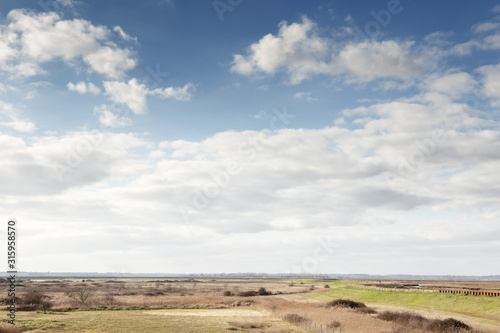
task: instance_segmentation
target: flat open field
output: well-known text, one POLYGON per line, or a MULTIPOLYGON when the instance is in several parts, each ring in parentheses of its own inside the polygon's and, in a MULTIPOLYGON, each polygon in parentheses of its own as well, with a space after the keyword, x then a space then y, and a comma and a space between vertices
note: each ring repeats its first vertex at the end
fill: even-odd
MULTIPOLYGON (((419 281, 302 280, 242 279, 163 279, 159 280, 135 279, 61 279, 43 280, 20 280, 17 290, 19 309, 16 314, 17 327, 26 332, 224 332, 232 331, 281 333, 310 332, 354 332, 366 333, 428 332, 432 320, 441 320, 452 317, 470 326, 468 330, 438 330, 434 332, 478 332, 491 333, 500 331, 500 297, 493 297, 445 294, 434 292, 402 291, 421 283, 421 289, 456 288, 472 288, 476 290, 500 290, 499 281, 419 281), (410 311, 425 317, 410 325, 405 322, 392 321, 380 317, 386 311, 410 311), (326 307, 328 301, 346 299, 365 303, 368 307, 361 309, 341 307, 326 307), (43 309, 41 303, 50 305, 43 309)), ((7 313, 4 309, 0 314, 3 322, 7 322, 7 313)), ((4 292, 0 298, 8 296, 4 292)))

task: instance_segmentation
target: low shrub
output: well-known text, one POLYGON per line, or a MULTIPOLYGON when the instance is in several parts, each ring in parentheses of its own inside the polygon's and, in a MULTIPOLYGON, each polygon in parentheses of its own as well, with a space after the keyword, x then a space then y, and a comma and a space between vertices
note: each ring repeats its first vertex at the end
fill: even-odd
POLYGON ((472 328, 466 324, 458 320, 451 318, 443 320, 431 320, 427 327, 427 331, 440 333, 443 332, 457 332, 472 331, 472 328))
POLYGON ((53 303, 49 301, 50 297, 46 295, 44 295, 39 292, 32 289, 27 291, 24 295, 16 300, 17 306, 17 310, 22 311, 42 311, 45 313, 51 309, 53 305, 53 303))
POLYGON ((339 299, 332 301, 328 302, 326 306, 327 308, 334 307, 350 308, 352 309, 363 308, 367 307, 364 303, 352 301, 353 300, 343 299, 339 299))
POLYGON ((261 296, 272 295, 272 292, 267 291, 265 288, 261 287, 258 291, 252 291, 254 290, 246 291, 238 293, 238 296, 246 297, 259 296, 259 295, 261 296))
POLYGON ((238 295, 238 296, 247 297, 257 296, 258 294, 258 292, 256 291, 246 291, 244 292, 240 292, 238 295))
POLYGON ((339 308, 343 308, 352 309, 356 311, 357 312, 365 314, 373 314, 377 313, 374 309, 367 306, 363 303, 350 300, 346 299, 336 299, 338 300, 331 301, 326 304, 327 309, 328 308, 332 307, 339 308))
POLYGON ((425 318, 418 314, 406 312, 398 312, 386 311, 379 314, 377 317, 383 320, 394 322, 406 328, 410 328, 410 327, 422 329, 426 332, 441 333, 448 333, 471 332, 472 328, 464 323, 453 318, 449 318, 444 320, 434 319, 432 320, 425 318))
POLYGON ((291 323, 296 324, 308 323, 309 321, 308 319, 297 314, 286 314, 284 318, 284 320, 291 323))
POLYGON ((341 327, 341 323, 338 321, 333 321, 327 325, 327 328, 339 328, 341 327))
POLYGON ((360 313, 367 314, 375 314, 378 312, 372 308, 368 307, 362 307, 360 308, 356 308, 355 311, 360 313))
POLYGON ((386 321, 390 321, 395 322, 402 325, 409 326, 412 324, 418 324, 420 327, 427 319, 418 314, 407 312, 400 312, 384 311, 377 316, 378 318, 386 321))
POLYGON ((261 295, 272 295, 272 293, 267 291, 265 288, 261 287, 260 289, 259 287, 258 294, 261 295))

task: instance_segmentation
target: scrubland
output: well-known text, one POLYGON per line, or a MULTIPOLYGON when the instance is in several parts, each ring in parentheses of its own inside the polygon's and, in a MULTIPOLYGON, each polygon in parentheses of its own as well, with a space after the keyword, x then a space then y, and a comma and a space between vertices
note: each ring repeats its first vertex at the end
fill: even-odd
MULTIPOLYGON (((411 333, 416 332, 455 333, 491 333, 500 331, 500 297, 491 297, 443 294, 432 292, 402 291, 401 282, 395 281, 382 283, 370 281, 239 279, 84 279, 21 280, 16 290, 17 296, 16 328, 7 324, 7 311, 0 312, 0 332, 224 332, 230 331, 279 333, 311 332, 356 332, 411 333), (379 290, 378 287, 391 287, 395 290, 379 290)), ((466 282, 461 285, 453 280, 445 283, 445 287, 500 289, 500 283, 495 282, 479 285, 473 282, 466 282)), ((4 304, 8 301, 5 293, 0 295, 4 304)), ((435 288, 443 287, 434 283, 435 288)))

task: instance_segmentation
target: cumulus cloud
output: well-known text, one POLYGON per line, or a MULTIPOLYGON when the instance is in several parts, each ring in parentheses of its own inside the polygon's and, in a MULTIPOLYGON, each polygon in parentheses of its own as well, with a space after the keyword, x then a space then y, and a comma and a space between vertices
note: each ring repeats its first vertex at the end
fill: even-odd
POLYGON ((483 22, 485 23, 480 23, 473 26, 472 28, 473 32, 478 33, 486 32, 498 29, 500 27, 500 23, 496 22, 483 22))
POLYGON ((135 135, 106 133, 98 131, 71 132, 61 136, 51 135, 39 137, 35 137, 29 142, 17 137, 6 135, 0 135, 0 145, 6 158, 0 162, 3 171, 0 177, 2 191, 17 195, 22 194, 27 197, 40 194, 47 195, 52 195, 76 186, 89 185, 110 177, 118 179, 132 174, 145 166, 144 162, 134 161, 125 155, 127 150, 143 146, 145 142, 135 135), (128 161, 128 165, 120 165, 126 160, 128 161), (25 186, 19 186, 26 181, 25 186))
POLYGON ((365 80, 372 80, 376 78, 387 77, 406 79, 413 77, 418 73, 418 68, 414 60, 409 51, 411 43, 403 44, 399 44, 394 41, 383 41, 381 42, 371 41, 369 42, 362 42, 358 44, 348 44, 339 54, 337 60, 344 70, 353 75, 356 79, 365 80))
POLYGON ((194 84, 189 83, 182 87, 168 87, 163 89, 159 88, 153 90, 149 92, 150 95, 157 96, 164 99, 172 99, 182 101, 187 101, 191 100, 193 92, 195 89, 194 84))
POLYGON ((129 49, 121 49, 114 44, 111 39, 111 32, 107 27, 94 25, 90 22, 82 19, 64 20, 55 12, 37 13, 26 10, 16 10, 11 11, 7 16, 8 25, 3 25, 0 30, 0 61, 1 69, 11 72, 23 71, 20 76, 32 76, 42 73, 39 64, 60 59, 71 65, 80 61, 87 65, 90 70, 104 75, 110 78, 120 78, 129 70, 135 67, 137 63, 129 49))
MULTIPOLYGON (((269 122, 266 130, 226 130, 199 140, 173 140, 158 142, 135 133, 113 133, 103 130, 72 132, 45 131, 43 136, 35 136, 36 126, 11 104, 0 102, 0 147, 2 151, 0 182, 0 215, 17 215, 26 225, 25 265, 36 270, 59 270, 63 262, 65 270, 146 271, 168 256, 168 271, 251 271, 288 271, 296 258, 305 258, 324 236, 342 250, 330 257, 322 272, 331 272, 333 266, 345 271, 359 270, 360 264, 372 273, 387 273, 388 264, 373 257, 387 258, 386 253, 401 253, 390 262, 407 273, 465 273, 456 251, 479 258, 465 268, 488 273, 499 249, 500 185, 500 123, 483 110, 474 110, 459 99, 477 88, 496 103, 500 102, 500 64, 486 65, 471 73, 453 69, 430 73, 421 70, 423 58, 416 59, 413 43, 396 41, 370 41, 336 44, 334 38, 321 38, 317 26, 305 17, 300 23, 281 23, 277 35, 269 34, 250 46, 246 55, 235 55, 232 71, 246 76, 272 75, 284 71, 290 83, 298 83, 315 75, 342 76, 348 83, 390 78, 385 84, 397 85, 419 74, 418 94, 397 99, 362 100, 364 106, 343 110, 341 117, 320 128, 301 128, 282 114, 261 111, 255 118, 269 122), (96 267, 87 246, 92 241, 97 244, 101 266, 96 267), (53 260, 48 265, 38 252, 42 246, 53 260), (442 262, 450 263, 450 268, 442 268, 442 262), (74 265, 75 254, 82 260, 74 265), (226 264, 214 268, 213 262, 226 264), (421 271, 423 263, 429 271, 421 271)), ((138 114, 147 113, 147 99, 154 97, 184 101, 192 98, 195 85, 150 89, 136 79, 114 79, 125 74, 135 60, 127 49, 120 49, 111 42, 111 34, 127 40, 125 32, 115 27, 113 32, 82 20, 64 20, 53 13, 38 14, 20 11, 9 18, 12 25, 0 28, 0 64, 4 70, 20 70, 19 76, 37 75, 45 61, 63 60, 71 65, 80 62, 110 78, 102 86, 109 100, 138 114), (58 38, 69 43, 58 50, 53 44, 58 38), (67 36, 80 37, 85 50, 67 36)), ((126 112, 110 105, 94 107, 94 114, 103 128, 119 128, 132 124, 126 112)), ((463 53, 495 46, 495 35, 487 25, 476 27, 478 38, 463 46, 463 53)), ((100 89, 88 81, 68 82, 67 89, 80 93, 100 93, 100 89)), ((292 96, 297 99, 314 100, 311 92, 299 91, 292 96)), ((443 48, 434 51, 441 56, 452 54, 443 48)), ((10 87, 0 84, 4 94, 10 87)))
POLYGON ((494 100, 493 104, 496 106, 500 105, 500 64, 496 65, 489 65, 478 68, 478 72, 482 75, 482 88, 481 90, 484 95, 493 98, 494 100))
POLYGON ((142 114, 147 112, 147 96, 150 95, 159 97, 165 99, 170 99, 186 101, 191 99, 194 86, 189 83, 182 87, 177 88, 177 87, 158 88, 150 91, 144 84, 138 82, 137 79, 133 78, 127 82, 113 81, 104 81, 103 84, 107 94, 112 101, 116 103, 125 105, 136 114, 142 114))
MULTIPOLYGON (((397 249, 404 243, 414 250, 430 242, 440 241, 440 247, 475 243, 465 237, 483 238, 500 214, 500 182, 494 170, 500 167, 500 139, 498 122, 482 119, 467 106, 453 101, 448 95, 434 92, 405 99, 379 103, 344 111, 343 120, 320 129, 283 128, 276 114, 270 116, 268 129, 260 131, 224 131, 201 140, 148 141, 137 135, 85 131, 60 135, 54 133, 25 140, 9 135, 0 135, 0 144, 4 157, 1 161, 0 190, 2 202, 9 202, 10 209, 17 209, 17 195, 23 195, 22 219, 46 222, 55 227, 63 226, 68 238, 68 252, 85 254, 86 236, 80 240, 75 236, 81 225, 106 220, 98 234, 119 236, 121 240, 111 244, 103 242, 102 251, 131 251, 145 245, 159 256, 177 250, 196 261, 196 252, 189 248, 193 242, 210 257, 243 241, 249 247, 273 251, 283 247, 303 258, 303 252, 315 247, 317 235, 329 235, 348 253, 381 253, 397 249), (145 235, 145 239, 124 241, 130 233, 116 234, 115 228, 145 235), (488 212, 488 217, 476 218, 476 211, 488 212), (432 216, 428 219, 416 220, 420 216, 432 216), (457 220, 450 212, 463 216, 457 220)), ((94 111, 103 123, 111 127, 123 124, 125 115, 104 105, 94 111)), ((283 267, 265 266, 266 270, 286 271, 293 262, 287 260, 283 267)), ((241 253, 254 261, 259 255, 244 248, 241 253)), ((33 249, 27 249, 31 263, 36 266, 33 249)), ((347 256, 338 256, 338 261, 349 263, 347 256)), ((113 257, 119 263, 130 269, 125 261, 113 257)), ((25 235, 31 240, 37 245, 35 236, 25 235)), ((7 213, 2 205, 0 213, 7 213)), ((205 270, 202 262, 198 269, 205 270)))
POLYGON ((7 127, 19 132, 32 132, 36 130, 36 125, 32 122, 27 119, 20 118, 20 112, 13 105, 0 101, 0 126, 7 127))
POLYGON ((262 72, 266 74, 273 74, 277 71, 284 68, 290 75, 291 82, 297 83, 313 74, 315 74, 330 70, 326 63, 322 61, 328 54, 328 41, 317 36, 316 31, 316 24, 304 16, 301 23, 293 23, 289 25, 284 21, 280 23, 278 35, 276 36, 269 34, 265 36, 258 42, 252 44, 249 48, 248 56, 244 56, 239 54, 235 55, 231 69, 233 72, 244 75, 251 75, 262 72))
POLYGON ((410 51, 411 43, 399 43, 395 41, 369 41, 356 44, 352 43, 343 46, 339 51, 335 51, 339 46, 336 40, 324 38, 318 36, 316 24, 304 16, 301 23, 294 23, 280 22, 278 35, 268 34, 250 46, 246 56, 239 54, 234 55, 231 71, 243 75, 272 75, 281 69, 287 73, 292 84, 296 84, 317 74, 334 75, 346 74, 352 76, 355 80, 368 81, 378 78, 392 78, 407 79, 419 73, 419 69, 410 51))
POLYGON ((77 92, 81 94, 83 94, 90 93, 95 95, 100 94, 101 90, 91 82, 88 83, 81 81, 75 84, 71 82, 70 81, 67 85, 68 90, 77 92))
POLYGON ((120 114, 120 112, 113 110, 107 105, 102 105, 94 108, 94 114, 99 116, 99 122, 106 127, 116 128, 120 127, 124 127, 129 125, 132 123, 131 119, 127 117, 120 114))
POLYGON ((140 83, 134 78, 127 82, 111 81, 104 81, 103 85, 109 97, 112 101, 116 103, 125 105, 136 114, 142 114, 147 112, 146 104, 147 100, 146 98, 149 91, 144 84, 140 83))
POLYGON ((452 72, 441 76, 432 76, 427 79, 427 89, 430 91, 444 93, 453 96, 460 96, 464 94, 472 92, 478 83, 469 73, 463 72, 452 72))

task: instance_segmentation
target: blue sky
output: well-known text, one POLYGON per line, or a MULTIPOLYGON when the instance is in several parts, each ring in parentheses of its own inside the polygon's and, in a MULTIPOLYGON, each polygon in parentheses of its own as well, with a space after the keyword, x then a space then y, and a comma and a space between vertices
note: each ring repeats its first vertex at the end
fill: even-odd
POLYGON ((500 178, 495 175, 499 162, 500 48, 500 8, 496 2, 364 1, 182 1, 177 0, 117 1, 54 0, 50 1, 3 1, 0 5, 0 146, 3 152, 0 186, 0 216, 18 218, 22 229, 22 270, 39 271, 166 272, 292 272, 450 274, 486 275, 498 273, 488 263, 498 256, 500 178))

